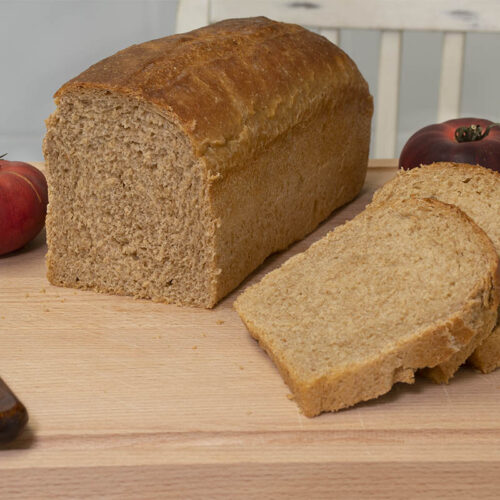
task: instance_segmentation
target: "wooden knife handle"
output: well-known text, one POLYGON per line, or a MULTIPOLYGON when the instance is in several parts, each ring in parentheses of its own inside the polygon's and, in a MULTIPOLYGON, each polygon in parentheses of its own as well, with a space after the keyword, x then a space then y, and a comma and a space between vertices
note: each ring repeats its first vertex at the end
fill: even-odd
POLYGON ((5 443, 14 439, 20 432, 26 424, 28 420, 28 414, 25 407, 0 377, 0 443, 5 443))

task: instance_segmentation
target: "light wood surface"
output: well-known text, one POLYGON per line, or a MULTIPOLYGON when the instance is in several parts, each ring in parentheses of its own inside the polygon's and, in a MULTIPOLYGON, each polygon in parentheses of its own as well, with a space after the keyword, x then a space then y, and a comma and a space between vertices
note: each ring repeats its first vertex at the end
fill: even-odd
POLYGON ((0 450, 0 498, 328 498, 498 498, 500 457, 500 371, 485 376, 463 368, 449 386, 438 386, 421 379, 414 385, 398 384, 388 395, 350 409, 309 419, 301 415, 273 364, 252 340, 231 305, 241 290, 361 210, 371 197, 373 190, 394 175, 395 169, 381 166, 388 162, 377 161, 369 171, 366 186, 356 201, 336 212, 310 236, 287 251, 270 257, 242 286, 211 311, 185 308, 50 286, 46 279, 44 267, 45 242, 43 234, 22 251, 0 259, 0 375, 27 406, 31 423, 18 440, 0 450))

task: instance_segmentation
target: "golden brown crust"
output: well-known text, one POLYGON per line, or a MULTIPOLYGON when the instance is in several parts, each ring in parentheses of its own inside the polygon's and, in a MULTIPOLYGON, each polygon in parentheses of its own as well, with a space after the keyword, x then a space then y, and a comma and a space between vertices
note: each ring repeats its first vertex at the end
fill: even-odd
MULTIPOLYGON (((230 158, 235 153, 240 157, 249 149, 261 148, 283 132, 289 129, 329 101, 343 99, 346 90, 352 89, 357 99, 365 101, 366 114, 371 116, 373 104, 367 85, 352 60, 342 51, 323 37, 296 25, 275 22, 263 17, 227 20, 187 33, 158 39, 127 48, 95 64, 60 88, 55 95, 56 100, 65 93, 87 89, 101 89, 126 95, 155 104, 162 111, 176 117, 184 130, 191 139, 198 155, 210 154, 209 149, 216 147, 219 161, 222 153, 219 148, 226 147, 224 154, 230 158)), ((232 162, 217 162, 228 168, 232 162)))

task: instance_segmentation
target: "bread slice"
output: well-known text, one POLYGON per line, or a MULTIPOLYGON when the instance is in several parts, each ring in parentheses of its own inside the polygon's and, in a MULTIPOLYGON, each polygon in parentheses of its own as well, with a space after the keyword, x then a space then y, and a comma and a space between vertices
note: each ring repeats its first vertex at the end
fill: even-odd
POLYGON ((306 251, 291 258, 280 268, 268 274, 257 284, 246 289, 237 299, 234 306, 251 333, 274 361, 304 414, 311 417, 325 411, 338 410, 386 393, 397 382, 413 383, 415 369, 438 365, 469 343, 473 337, 494 325, 499 301, 497 277, 498 257, 489 238, 458 208, 433 200, 414 199, 385 204, 366 210, 313 245, 306 251))
MULTIPOLYGON (((469 215, 487 234, 500 255, 500 173, 478 166, 463 164, 441 162, 406 171, 399 171, 398 175, 375 193, 372 204, 376 205, 391 200, 413 197, 430 197, 455 205, 469 215)), ((460 352, 454 355, 447 361, 432 369, 425 370, 424 374, 437 382, 447 382, 453 375, 461 364, 469 358, 471 364, 486 373, 500 366, 500 321, 492 333, 485 333, 484 337, 478 336, 460 352)))
POLYGON ((299 26, 260 18, 226 20, 194 31, 134 45, 100 61, 61 87, 55 96, 57 109, 48 120, 43 149, 47 166, 50 200, 47 219, 48 279, 55 285, 89 289, 185 305, 212 307, 270 255, 307 235, 336 208, 355 198, 366 176, 373 104, 367 84, 351 58, 325 38, 299 26))

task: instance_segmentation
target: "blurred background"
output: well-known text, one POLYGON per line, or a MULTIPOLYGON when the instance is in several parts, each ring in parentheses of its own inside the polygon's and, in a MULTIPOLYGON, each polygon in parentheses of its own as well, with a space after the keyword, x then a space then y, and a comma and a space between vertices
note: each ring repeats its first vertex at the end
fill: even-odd
MULTIPOLYGON (((7 151, 10 160, 42 161, 41 143, 45 130, 44 120, 54 109, 52 94, 65 82, 98 60, 132 44, 175 33, 178 0, 0 0, 0 59, 1 63, 0 84, 0 154, 7 151)), ((401 76, 400 107, 398 112, 399 130, 397 140, 397 155, 410 135, 422 126, 435 122, 441 53, 442 34, 430 32, 408 32, 403 35, 401 76)), ((500 119, 500 101, 497 94, 500 81, 500 34, 466 34, 461 116, 475 116, 496 120, 500 119)), ((356 62, 369 83, 372 93, 376 92, 377 80, 379 32, 367 30, 341 30, 341 46, 356 62)))

